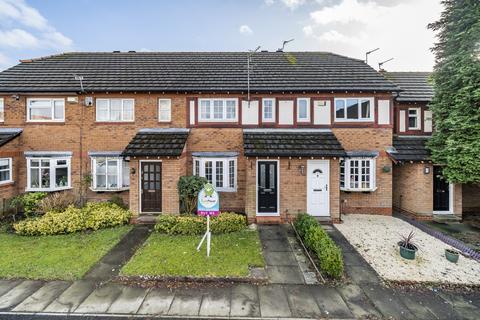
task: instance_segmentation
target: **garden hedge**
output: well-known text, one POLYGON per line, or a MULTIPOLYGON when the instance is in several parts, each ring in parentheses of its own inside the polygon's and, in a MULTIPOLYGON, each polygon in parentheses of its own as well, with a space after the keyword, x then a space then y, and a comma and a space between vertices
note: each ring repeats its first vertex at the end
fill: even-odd
POLYGON ((321 270, 331 277, 335 278, 339 278, 342 276, 344 267, 342 254, 341 250, 328 235, 315 218, 307 214, 299 214, 294 224, 294 225, 298 233, 304 242, 305 246, 311 251, 315 253, 320 263, 321 270))
POLYGON ((13 225, 16 234, 33 236, 40 235, 51 235, 72 233, 84 230, 96 230, 104 228, 122 225, 128 223, 131 216, 131 213, 115 204, 106 202, 92 202, 87 204, 82 208, 77 208, 72 205, 65 210, 60 212, 51 211, 40 217, 31 219, 25 219, 13 225))
MULTIPOLYGON (((202 235, 206 230, 206 217, 187 215, 170 215, 166 214, 158 217, 155 227, 156 232, 172 235, 202 235)), ((216 216, 210 218, 210 229, 213 234, 218 234, 235 232, 240 231, 246 228, 246 217, 239 214, 228 212, 224 212, 216 216)))

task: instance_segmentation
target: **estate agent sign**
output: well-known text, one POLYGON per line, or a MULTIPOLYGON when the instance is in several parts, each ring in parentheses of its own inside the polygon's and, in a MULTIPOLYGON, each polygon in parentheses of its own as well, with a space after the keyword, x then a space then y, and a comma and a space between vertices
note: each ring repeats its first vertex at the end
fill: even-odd
POLYGON ((207 240, 207 257, 210 253, 211 233, 209 228, 210 222, 210 216, 215 216, 219 214, 219 196, 217 192, 213 186, 208 182, 198 194, 198 199, 197 214, 203 216, 207 216, 207 229, 198 246, 196 247, 198 252, 205 239, 207 240))

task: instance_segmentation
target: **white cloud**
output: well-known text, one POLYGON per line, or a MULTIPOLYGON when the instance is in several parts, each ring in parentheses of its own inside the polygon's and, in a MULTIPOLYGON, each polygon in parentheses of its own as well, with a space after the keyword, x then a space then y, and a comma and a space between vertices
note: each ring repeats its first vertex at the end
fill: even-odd
POLYGON ((239 32, 242 34, 246 35, 250 35, 253 34, 253 30, 247 25, 241 25, 239 28, 239 32))
POLYGON ((274 0, 264 0, 264 1, 267 6, 273 5, 275 2, 274 0))
POLYGON ((292 10, 294 10, 305 3, 307 1, 303 0, 281 0, 285 6, 292 10))
POLYGON ((11 65, 12 65, 12 61, 7 56, 0 52, 0 70, 2 70, 7 67, 11 65))
POLYGON ((49 23, 47 19, 40 14, 38 10, 30 6, 24 0, 0 0, 0 46, 21 49, 32 48, 69 49, 73 45, 73 41, 58 31, 49 23))
POLYGON ((379 46, 381 50, 370 56, 369 61, 371 65, 376 67, 378 62, 393 57, 393 61, 384 66, 389 70, 429 70, 433 67, 434 59, 430 49, 435 41, 434 34, 431 30, 427 29, 427 24, 437 20, 440 15, 442 7, 439 0, 418 0, 414 1, 406 0, 402 1, 392 0, 341 0, 335 4, 323 5, 317 10, 310 13, 310 18, 305 24, 302 31, 307 39, 314 39, 315 50, 330 51, 362 59, 366 51, 379 46))

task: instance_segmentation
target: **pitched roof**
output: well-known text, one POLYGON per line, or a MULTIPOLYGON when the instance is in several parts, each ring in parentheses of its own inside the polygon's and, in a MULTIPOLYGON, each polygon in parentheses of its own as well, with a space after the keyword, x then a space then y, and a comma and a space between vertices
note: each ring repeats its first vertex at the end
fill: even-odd
POLYGON ((180 156, 183 150, 189 133, 189 129, 179 129, 173 128, 171 129, 141 129, 132 139, 122 153, 123 157, 130 156, 140 157, 147 156, 180 156))
POLYGON ((345 151, 335 136, 331 131, 313 130, 299 130, 295 129, 291 130, 277 129, 264 130, 260 129, 245 129, 243 132, 244 148, 244 155, 247 156, 329 156, 345 156, 345 151))
POLYGON ((385 72, 385 77, 390 80, 402 89, 397 98, 397 101, 404 102, 430 102, 432 99, 434 93, 433 86, 429 80, 431 73, 429 72, 385 72))
POLYGON ((0 146, 2 146, 4 145, 18 136, 22 133, 23 129, 19 128, 3 128, 1 129, 0 130, 0 146))
MULTIPOLYGON (((96 52, 74 52, 25 61, 0 73, 0 92, 80 92, 79 81, 74 79, 74 73, 83 76, 83 87, 88 92, 131 92, 135 91, 144 92, 243 92, 247 90, 247 52, 120 52, 116 53, 96 52)), ((363 61, 327 52, 257 52, 251 58, 251 90, 255 92, 309 91, 394 91, 399 89, 363 61)))
POLYGON ((430 137, 406 136, 394 136, 393 141, 393 146, 395 150, 389 152, 390 156, 395 160, 400 162, 411 161, 417 162, 420 161, 430 161, 430 153, 425 145, 429 138, 430 137))

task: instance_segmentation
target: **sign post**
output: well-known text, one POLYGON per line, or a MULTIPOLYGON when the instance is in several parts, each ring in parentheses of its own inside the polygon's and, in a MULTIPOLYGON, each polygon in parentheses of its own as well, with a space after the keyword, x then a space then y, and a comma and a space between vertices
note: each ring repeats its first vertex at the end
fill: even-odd
POLYGON ((219 196, 217 192, 213 186, 208 182, 200 192, 199 191, 198 197, 197 214, 201 216, 207 216, 207 229, 200 242, 197 248, 198 252, 206 238, 207 241, 207 257, 211 256, 210 255, 211 234, 210 229, 210 216, 215 216, 219 214, 219 196))

